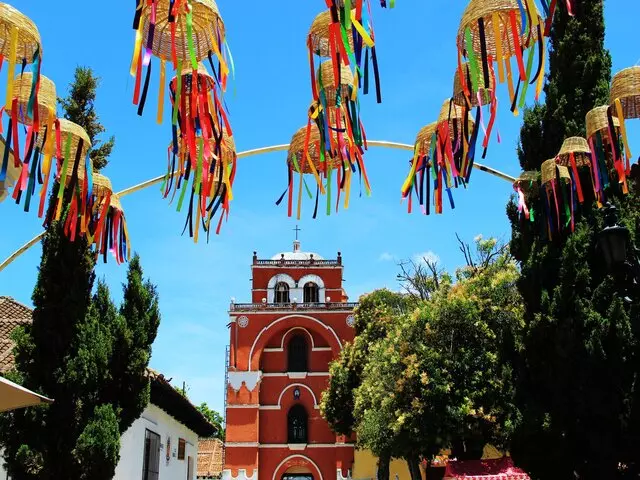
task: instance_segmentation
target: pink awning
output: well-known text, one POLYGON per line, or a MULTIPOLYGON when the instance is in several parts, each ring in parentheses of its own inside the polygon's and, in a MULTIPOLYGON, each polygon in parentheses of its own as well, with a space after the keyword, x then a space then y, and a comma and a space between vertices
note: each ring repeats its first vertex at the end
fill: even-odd
POLYGON ((487 480, 530 480, 530 477, 522 470, 514 466, 511 457, 504 457, 499 459, 485 460, 459 461, 448 461, 444 477, 446 479, 487 480))

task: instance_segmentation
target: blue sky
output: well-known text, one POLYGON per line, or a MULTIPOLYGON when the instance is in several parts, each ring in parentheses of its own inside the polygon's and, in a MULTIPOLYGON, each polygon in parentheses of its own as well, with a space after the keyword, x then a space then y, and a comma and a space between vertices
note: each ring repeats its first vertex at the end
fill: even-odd
MULTIPOLYGON (((509 183, 475 170, 469 189, 455 191, 456 209, 439 216, 408 215, 399 197, 410 156, 406 151, 371 149, 365 157, 373 192, 372 197, 353 198, 349 210, 311 220, 311 202, 306 203, 301 222, 286 217, 286 207, 273 204, 286 187, 285 152, 239 160, 231 216, 221 235, 195 245, 188 236, 180 237, 184 216, 162 199, 158 186, 123 199, 133 247, 140 254, 145 272, 157 286, 163 318, 150 365, 173 379, 176 386, 186 381, 192 401, 223 409, 224 348, 228 341, 228 308, 230 297, 246 302, 250 297, 250 262, 254 249, 264 258, 291 248, 296 223, 300 223, 302 247, 332 259, 341 250, 345 265, 345 288, 352 299, 377 287, 396 288, 397 261, 432 251, 451 270, 461 262, 454 233, 470 241, 478 234, 507 239, 510 232, 504 209, 512 189, 509 183)), ((11 3, 36 22, 44 45, 43 74, 55 81, 59 95, 64 95, 77 65, 91 66, 102 79, 96 108, 109 133, 116 136, 116 147, 106 173, 117 191, 164 173, 171 125, 154 123, 157 83, 151 82, 149 102, 144 117, 138 117, 131 102, 134 80, 128 75, 134 34, 131 28, 133 2, 93 2, 66 0, 62 9, 57 2, 15 0, 11 3)), ((324 0, 272 2, 219 0, 220 5, 237 70, 226 96, 238 151, 289 142, 292 134, 304 124, 311 96, 305 38, 314 16, 323 10, 324 0)), ((374 96, 362 98, 362 117, 369 139, 412 143, 419 128, 435 120, 443 100, 450 95, 456 60, 455 37, 465 0, 399 0, 394 10, 383 10, 372 0, 383 88, 383 104, 377 105, 374 96)), ((640 1, 606 1, 607 45, 613 55, 614 71, 637 63, 640 54, 628 35, 640 14, 640 1)), ((8 200, 0 205, 0 257, 4 258, 42 230, 36 212, 26 214, 8 200)), ((514 149, 521 120, 509 112, 504 90, 497 119, 502 142, 493 141, 485 163, 517 177, 519 169, 514 149)), ((0 292, 29 305, 42 249, 37 245, 0 273, 0 292)), ((97 266, 97 276, 105 278, 119 302, 127 268, 111 263, 97 266)))

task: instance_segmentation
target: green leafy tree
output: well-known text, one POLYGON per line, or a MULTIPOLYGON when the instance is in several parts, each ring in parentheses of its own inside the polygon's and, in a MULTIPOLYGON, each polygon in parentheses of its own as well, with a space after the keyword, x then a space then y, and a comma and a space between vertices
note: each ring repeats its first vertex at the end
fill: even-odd
MULTIPOLYGON (((414 302, 410 297, 387 290, 378 290, 360 298, 359 304, 356 309, 354 327, 356 335, 353 344, 346 343, 338 359, 330 364, 330 379, 328 388, 323 394, 320 407, 323 416, 335 432, 341 435, 350 436, 355 428, 354 408, 355 404, 354 392, 361 384, 363 371, 369 359, 369 352, 377 342, 384 339, 396 320, 397 316, 408 312, 414 302)), ((378 469, 378 479, 388 480, 390 462, 392 453, 390 448, 378 448, 375 452, 379 458, 378 469)))
MULTIPOLYGON (((95 258, 85 238, 69 241, 63 231, 64 217, 48 226, 42 242, 43 250, 37 281, 32 297, 34 308, 31 324, 14 331, 16 368, 8 375, 26 387, 54 399, 53 405, 18 410, 0 416, 0 443, 9 475, 15 480, 92 479, 112 479, 118 460, 121 434, 141 413, 149 398, 149 384, 144 375, 159 322, 157 295, 153 286, 142 280, 142 272, 137 255, 131 263, 121 312, 115 307, 105 283, 99 282, 93 296, 95 258)), ((78 69, 70 96, 61 102, 67 118, 85 128, 94 142, 102 127, 93 107, 97 82, 90 69, 78 69)), ((106 163, 108 151, 103 150, 102 165, 106 163)))
MULTIPOLYGON (((622 302, 617 284, 607 273, 597 246, 597 233, 603 228, 603 215, 588 198, 577 214, 575 233, 565 236, 559 234, 551 241, 540 236, 542 215, 533 224, 521 222, 513 201, 506 210, 512 224, 511 250, 519 262, 522 274, 518 286, 525 303, 525 328, 522 354, 515 359, 517 383, 517 402, 522 415, 521 427, 516 430, 512 452, 516 461, 536 479, 559 478, 620 478, 625 475, 637 475, 638 424, 637 374, 638 370, 638 304, 622 302)), ((544 160, 555 156, 567 136, 585 136, 585 114, 594 107, 607 104, 611 71, 611 58, 604 46, 604 0, 582 0, 574 4, 574 18, 561 8, 557 11, 551 31, 550 70, 545 89, 545 103, 525 112, 518 151, 523 170, 537 170, 544 160)), ((636 191, 623 197, 613 181, 605 195, 619 207, 622 222, 630 229, 633 238, 640 238, 640 207, 636 191)), ((591 185, 587 176, 582 185, 591 185)))
POLYGON ((206 402, 204 402, 196 407, 205 417, 210 423, 216 427, 217 432, 216 437, 224 441, 225 437, 225 431, 223 427, 224 421, 222 415, 218 412, 212 409, 208 406, 206 402))
POLYGON ((369 352, 369 359, 364 368, 361 383, 355 393, 355 420, 358 443, 377 452, 390 447, 393 456, 406 458, 413 479, 421 479, 418 459, 430 460, 444 449, 452 449, 452 455, 460 459, 479 459, 487 442, 498 447, 506 447, 518 418, 514 403, 510 360, 504 353, 518 348, 517 341, 522 324, 523 307, 515 285, 518 274, 515 264, 506 250, 498 247, 494 239, 483 240, 480 236, 476 241, 475 253, 467 245, 460 243, 467 265, 457 271, 455 285, 449 277, 441 278, 437 289, 410 314, 397 314, 393 326, 384 339, 376 343, 369 352))

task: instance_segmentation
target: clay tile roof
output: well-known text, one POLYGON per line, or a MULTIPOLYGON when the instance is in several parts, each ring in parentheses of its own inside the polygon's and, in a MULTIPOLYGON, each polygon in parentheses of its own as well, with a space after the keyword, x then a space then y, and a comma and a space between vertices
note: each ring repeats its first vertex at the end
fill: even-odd
POLYGON ((199 440, 197 468, 197 477, 204 479, 218 477, 221 475, 223 468, 223 453, 224 447, 223 442, 219 439, 215 438, 213 439, 203 439, 199 440))
POLYGON ((18 326, 31 322, 32 310, 10 297, 0 296, 0 374, 4 373, 12 368, 14 364, 14 358, 12 354, 13 344, 10 338, 12 331, 18 326))

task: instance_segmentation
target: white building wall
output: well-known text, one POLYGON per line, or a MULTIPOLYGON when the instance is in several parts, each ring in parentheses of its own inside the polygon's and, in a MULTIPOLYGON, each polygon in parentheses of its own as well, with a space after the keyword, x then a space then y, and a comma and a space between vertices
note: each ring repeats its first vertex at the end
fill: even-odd
POLYGON ((196 480, 198 437, 194 432, 154 405, 149 404, 143 413, 123 435, 121 439, 120 460, 113 480, 135 480, 142 479, 144 454, 145 433, 147 429, 159 435, 161 446, 159 476, 159 480, 196 480), (184 460, 178 460, 178 449, 179 437, 186 440, 185 456, 184 460), (188 457, 192 457, 192 477, 187 479, 188 457), (170 451, 169 460, 167 460, 167 441, 170 437, 170 451))

